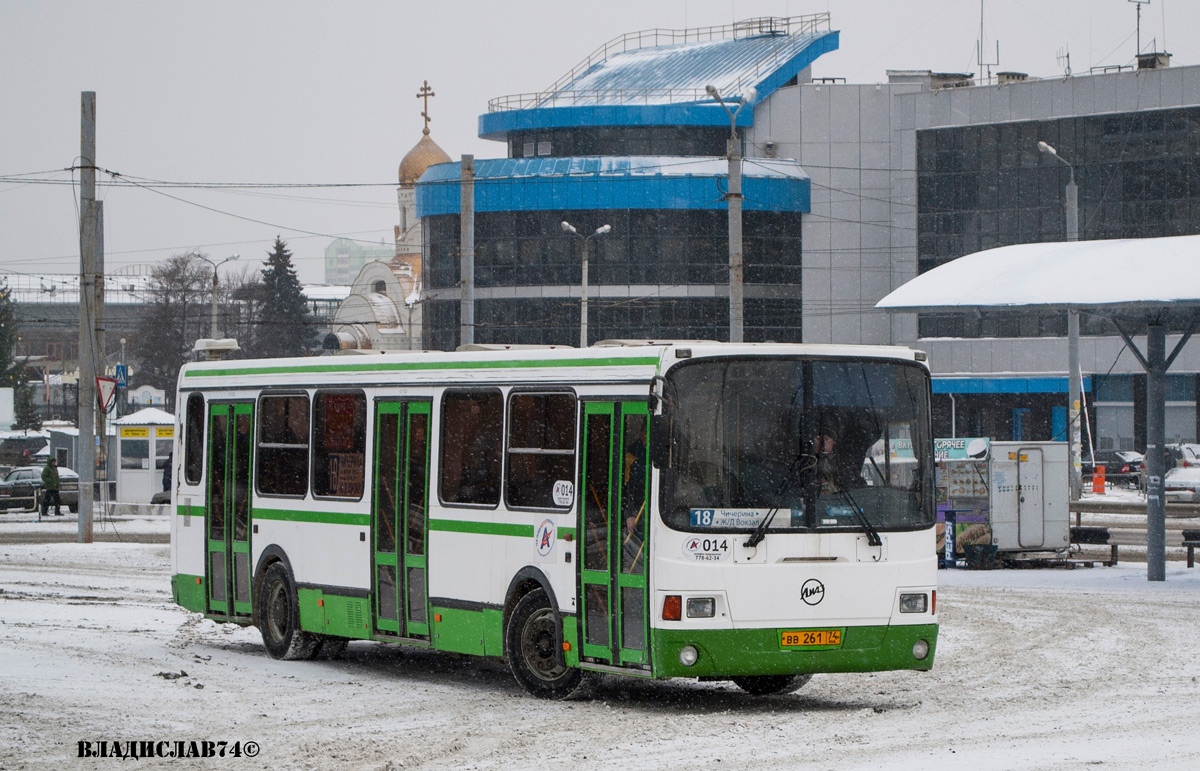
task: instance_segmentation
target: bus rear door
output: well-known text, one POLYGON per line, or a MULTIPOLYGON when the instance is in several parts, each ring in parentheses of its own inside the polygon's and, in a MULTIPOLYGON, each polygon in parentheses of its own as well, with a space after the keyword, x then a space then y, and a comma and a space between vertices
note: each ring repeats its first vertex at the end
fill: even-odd
POLYGON ((649 503, 648 494, 647 406, 645 402, 596 403, 584 403, 584 455, 581 466, 580 544, 580 616, 583 665, 591 664, 648 669, 647 579, 649 503))

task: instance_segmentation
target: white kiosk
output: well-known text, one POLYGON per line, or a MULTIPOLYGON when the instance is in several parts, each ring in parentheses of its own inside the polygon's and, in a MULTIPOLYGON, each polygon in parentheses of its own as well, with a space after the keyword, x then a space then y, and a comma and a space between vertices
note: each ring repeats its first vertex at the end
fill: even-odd
POLYGON ((174 439, 174 416, 160 409, 149 407, 111 422, 117 434, 116 500, 125 503, 150 503, 153 495, 163 489, 163 473, 170 463, 174 439))
POLYGON ((991 442, 989 508, 993 542, 999 552, 1062 551, 1069 547, 1069 514, 1068 455, 1066 442, 991 442))

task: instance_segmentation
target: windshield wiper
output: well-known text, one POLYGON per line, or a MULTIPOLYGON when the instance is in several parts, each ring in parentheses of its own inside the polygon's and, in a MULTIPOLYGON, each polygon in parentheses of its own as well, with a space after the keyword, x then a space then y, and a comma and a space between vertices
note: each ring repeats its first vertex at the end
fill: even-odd
MULTIPOLYGON (((767 529, 781 507, 777 505, 771 508, 766 516, 758 525, 744 544, 748 548, 755 548, 765 537, 767 529)), ((806 456, 802 453, 796 456, 789 467, 775 495, 776 500, 782 497, 788 490, 797 467, 806 456)))
POLYGON ((834 479, 833 482, 836 492, 842 496, 849 504, 855 518, 864 529, 870 546, 878 547, 882 545, 882 541, 878 531, 871 522, 862 509, 858 506, 848 490, 841 484, 840 480, 834 479))

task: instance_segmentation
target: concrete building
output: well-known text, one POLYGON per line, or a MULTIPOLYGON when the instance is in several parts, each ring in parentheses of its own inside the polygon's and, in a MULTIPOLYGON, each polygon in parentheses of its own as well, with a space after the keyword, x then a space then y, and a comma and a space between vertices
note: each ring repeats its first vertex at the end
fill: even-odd
POLYGON ((344 238, 337 238, 326 247, 324 261, 324 284, 348 286, 367 263, 374 261, 388 261, 395 256, 395 246, 389 243, 369 244, 344 238))
MULTIPOLYGON (((613 232, 592 242, 591 341, 612 337, 728 337, 724 153, 731 120, 703 89, 711 83, 736 107, 737 96, 755 91, 736 121, 745 177, 745 339, 910 345, 927 350, 935 376, 935 431, 1009 439, 1063 439, 1066 422, 1066 319, 1060 314, 888 315, 873 308, 878 299, 923 271, 968 253, 1014 243, 1065 239, 1064 190, 1070 171, 1036 146, 1047 141, 1074 167, 1078 184, 1081 240, 1200 233, 1200 66, 1171 66, 1167 53, 1139 56, 1139 67, 1044 79, 1009 71, 978 85, 970 74, 892 70, 886 83, 848 84, 834 73, 814 72, 815 61, 839 42, 827 15, 755 20, 722 27, 631 33, 603 46, 543 92, 495 99, 480 120, 480 136, 505 141, 508 158, 476 161, 475 342, 575 343, 579 328, 579 244, 558 227, 566 219, 582 234, 611 223, 613 232)), ((1081 350, 1090 423, 1096 447, 1144 448, 1144 375, 1106 321, 1084 318, 1081 350)), ((417 208, 426 226, 427 344, 450 349, 459 342, 459 164, 433 166, 417 185, 417 208)), ((1200 353, 1193 343, 1172 368, 1167 435, 1175 441, 1196 440, 1200 353)))

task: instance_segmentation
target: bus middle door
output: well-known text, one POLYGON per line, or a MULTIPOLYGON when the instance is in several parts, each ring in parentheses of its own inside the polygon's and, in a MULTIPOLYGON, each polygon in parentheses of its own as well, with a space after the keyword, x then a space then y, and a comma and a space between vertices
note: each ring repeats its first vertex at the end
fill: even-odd
POLYGON ((645 402, 597 403, 584 403, 584 455, 581 466, 580 503, 580 546, 581 628, 581 652, 584 662, 621 667, 648 668, 647 580, 649 507, 648 493, 647 406, 645 402))
POLYGON ((253 403, 216 403, 209 406, 208 459, 206 500, 208 609, 209 613, 229 617, 251 615, 250 518, 250 492, 253 431, 253 403))
POLYGON ((429 635, 427 608, 427 556, 426 549, 430 422, 431 406, 429 402, 394 402, 377 402, 372 504, 374 609, 376 631, 382 634, 427 639, 429 635))

